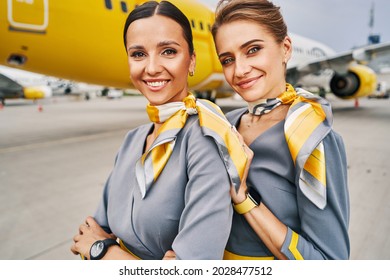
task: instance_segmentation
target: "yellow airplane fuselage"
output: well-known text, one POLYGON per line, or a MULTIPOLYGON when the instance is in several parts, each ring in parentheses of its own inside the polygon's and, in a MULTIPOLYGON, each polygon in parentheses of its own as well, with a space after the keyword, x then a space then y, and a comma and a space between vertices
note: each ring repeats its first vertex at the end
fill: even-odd
MULTIPOLYGON (((126 54, 123 41, 123 26, 129 12, 135 7, 146 1, 132 0, 123 1, 115 0, 68 0, 64 1, 56 0, 5 0, 0 2, 0 64, 6 65, 29 71, 71 80, 120 88, 134 88, 130 80, 126 54)), ((201 91, 210 91, 220 89, 224 83, 222 69, 218 60, 210 31, 214 16, 213 12, 202 4, 194 0, 170 0, 173 4, 177 5, 188 17, 193 28, 194 45, 197 57, 197 63, 196 74, 189 78, 189 85, 191 89, 201 91)))

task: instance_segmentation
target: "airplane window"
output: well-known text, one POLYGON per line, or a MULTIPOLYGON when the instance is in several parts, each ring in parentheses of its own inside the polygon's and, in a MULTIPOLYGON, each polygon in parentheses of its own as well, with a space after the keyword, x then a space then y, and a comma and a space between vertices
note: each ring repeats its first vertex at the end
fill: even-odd
POLYGON ((106 8, 111 10, 113 8, 112 5, 112 1, 110 0, 105 0, 105 4, 106 8))
POLYGON ((200 29, 203 30, 203 24, 204 23, 200 22, 200 29))
POLYGON ((7 62, 8 64, 16 66, 20 66, 25 64, 28 58, 23 55, 17 54, 12 54, 8 57, 7 62))
POLYGON ((128 11, 126 2, 122 1, 121 2, 121 8, 123 12, 127 13, 128 11))
POLYGON ((293 47, 293 50, 297 53, 303 53, 303 50, 301 48, 297 47, 293 47))
POLYGON ((195 28, 195 24, 194 20, 191 20, 191 24, 193 28, 195 28))

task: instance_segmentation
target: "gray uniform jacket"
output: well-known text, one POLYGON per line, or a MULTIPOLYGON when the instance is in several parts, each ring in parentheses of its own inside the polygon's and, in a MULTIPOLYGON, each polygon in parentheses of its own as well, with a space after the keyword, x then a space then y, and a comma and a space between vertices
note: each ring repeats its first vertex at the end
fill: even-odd
MULTIPOLYGON (((316 207, 301 191, 294 183, 295 173, 294 166, 289 149, 286 142, 284 132, 284 120, 266 131, 251 143, 250 147, 255 155, 250 168, 247 182, 248 186, 255 188, 262 197, 262 201, 282 223, 288 227, 288 232, 281 251, 290 259, 348 259, 350 252, 348 229, 350 212, 349 197, 347 183, 347 168, 345 148, 341 137, 332 130, 323 141, 324 145, 326 162, 327 196, 327 206, 322 210, 316 207)), ((234 212, 232 230, 227 247, 227 251, 243 256, 264 257, 272 254, 246 221, 245 217, 234 212)), ((238 128, 241 116, 248 111, 244 108, 227 113, 227 119, 238 128)))
POLYGON ((96 220, 106 231, 111 232, 121 239, 129 250, 141 259, 161 259, 167 250, 173 249, 178 259, 222 259, 225 246, 227 242, 231 227, 233 210, 231 204, 230 191, 230 181, 216 145, 213 139, 202 134, 197 115, 189 117, 185 126, 178 135, 174 149, 165 167, 156 181, 143 199, 137 182, 135 173, 137 161, 142 155, 147 135, 153 130, 153 124, 143 125, 129 132, 126 137, 117 155, 115 165, 105 186, 103 196, 95 215, 96 220))

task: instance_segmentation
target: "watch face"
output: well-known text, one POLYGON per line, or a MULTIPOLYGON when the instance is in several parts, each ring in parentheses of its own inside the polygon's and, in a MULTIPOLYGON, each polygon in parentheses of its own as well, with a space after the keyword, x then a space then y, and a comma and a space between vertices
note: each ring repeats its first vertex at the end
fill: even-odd
POLYGON ((97 257, 102 252, 104 247, 104 243, 101 241, 94 243, 91 249, 91 252, 90 253, 91 257, 97 257))

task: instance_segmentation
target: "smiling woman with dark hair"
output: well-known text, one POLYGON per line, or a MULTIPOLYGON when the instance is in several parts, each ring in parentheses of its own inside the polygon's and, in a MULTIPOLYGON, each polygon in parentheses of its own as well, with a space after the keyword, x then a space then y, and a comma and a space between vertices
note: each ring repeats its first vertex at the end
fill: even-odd
POLYGON ((230 192, 232 183, 237 189, 244 178, 246 163, 248 158, 239 139, 217 106, 204 100, 198 100, 188 92, 187 77, 195 72, 195 53, 193 48, 191 28, 187 19, 178 8, 166 1, 159 2, 151 1, 138 7, 130 13, 125 25, 124 38, 131 79, 136 88, 146 97, 149 103, 146 109, 152 123, 135 128, 128 133, 116 157, 115 165, 105 186, 103 196, 94 217, 88 217, 80 227, 71 249, 74 254, 80 254, 89 259, 162 259, 168 250, 174 249, 177 259, 222 259, 225 247, 230 231, 232 215, 230 192))

